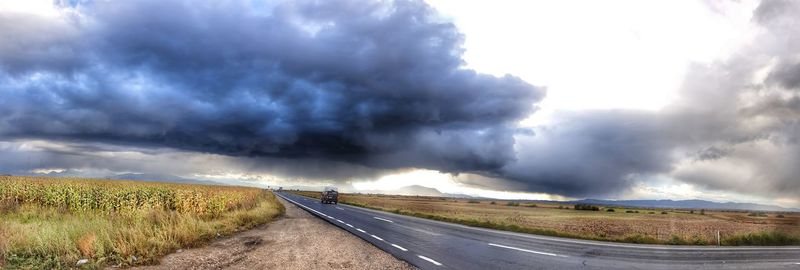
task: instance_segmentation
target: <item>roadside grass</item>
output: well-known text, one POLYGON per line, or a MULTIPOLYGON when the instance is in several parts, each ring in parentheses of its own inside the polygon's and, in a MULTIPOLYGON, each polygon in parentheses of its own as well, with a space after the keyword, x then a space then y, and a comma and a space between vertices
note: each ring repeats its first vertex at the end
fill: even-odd
MULTIPOLYGON (((689 212, 673 211, 668 216, 667 211, 644 211, 625 209, 615 209, 625 213, 616 214, 617 211, 596 211, 592 205, 577 207, 590 211, 567 210, 561 205, 540 205, 512 210, 507 204, 475 204, 467 200, 445 203, 432 198, 412 197, 389 195, 341 194, 340 202, 355 206, 405 215, 477 227, 540 235, 615 242, 646 244, 687 245, 716 245, 716 228, 723 228, 721 244, 727 246, 755 245, 759 246, 800 245, 800 224, 795 223, 791 225, 779 224, 766 226, 759 223, 738 222, 727 219, 729 215, 739 218, 747 218, 747 213, 726 213, 712 212, 706 215, 694 215, 689 212), (530 226, 526 224, 539 224, 553 228, 530 226), (568 228, 573 231, 567 231, 558 228, 568 228), (647 233, 654 230, 657 234, 647 233)), ((294 191, 294 193, 308 197, 319 198, 320 192, 294 191)), ((790 218, 797 220, 797 215, 790 218)))
POLYGON ((81 268, 97 269, 109 266, 128 266, 154 264, 162 256, 179 249, 200 246, 216 238, 263 224, 282 214, 284 209, 271 192, 255 188, 174 184, 105 180, 42 178, 6 177, 0 180, 0 199, 5 198, 5 207, 0 208, 0 268, 5 267, 12 269, 52 269, 75 268, 77 260, 86 259, 90 261, 81 268), (125 200, 115 201, 125 206, 110 210, 96 205, 97 201, 85 199, 91 195, 113 200, 120 196, 125 200), (162 205, 163 202, 180 203, 183 198, 167 196, 163 194, 184 194, 191 197, 194 203, 176 207, 174 204, 162 205), (42 192, 53 184, 62 190, 69 190, 56 199, 45 199, 53 193, 42 192), (154 189, 162 191, 161 196, 148 197, 145 191, 154 189), (201 201, 212 202, 226 202, 227 207, 219 208, 211 204, 202 204, 201 201), (31 191, 32 187, 38 185, 44 190, 31 191), (75 202, 86 202, 80 209, 75 202), (226 200, 214 196, 230 196, 226 200), (8 201, 16 201, 10 208, 8 201), (96 208, 83 208, 95 204, 96 208))

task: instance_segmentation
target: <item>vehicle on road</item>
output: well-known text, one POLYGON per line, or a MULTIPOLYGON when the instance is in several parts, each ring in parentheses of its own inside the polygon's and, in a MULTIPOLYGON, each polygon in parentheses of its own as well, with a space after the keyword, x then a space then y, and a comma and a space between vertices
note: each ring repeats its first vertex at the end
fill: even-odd
POLYGON ((332 187, 328 186, 330 187, 325 187, 322 193, 321 199, 321 203, 324 204, 338 204, 338 190, 336 187, 332 187))

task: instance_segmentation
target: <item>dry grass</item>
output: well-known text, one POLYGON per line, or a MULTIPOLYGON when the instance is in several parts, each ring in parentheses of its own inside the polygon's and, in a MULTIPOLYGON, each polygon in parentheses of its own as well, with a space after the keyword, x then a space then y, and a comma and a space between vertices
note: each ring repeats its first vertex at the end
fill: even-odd
POLYGON ((109 265, 127 266, 156 263, 159 257, 181 248, 201 245, 214 238, 265 223, 284 212, 283 207, 270 192, 255 188, 176 184, 107 180, 18 177, 0 177, 0 203, 0 222, 0 264, 12 268, 48 269, 73 267, 79 259, 89 259, 88 268, 98 268, 109 265))
MULTIPOLYGON (((705 211, 704 215, 690 214, 688 210, 664 210, 665 214, 661 214, 662 210, 644 209, 630 209, 614 206, 615 212, 601 211, 580 211, 563 205, 537 203, 537 207, 508 207, 506 202, 493 204, 469 202, 475 200, 428 197, 349 194, 342 194, 339 202, 409 215, 476 226, 521 232, 587 239, 639 243, 708 245, 717 243, 716 234, 720 230, 723 245, 800 245, 800 213, 783 213, 784 218, 778 218, 776 214, 768 214, 768 217, 753 217, 744 212, 705 211)), ((319 192, 299 192, 303 195, 314 197, 319 196, 319 192)))

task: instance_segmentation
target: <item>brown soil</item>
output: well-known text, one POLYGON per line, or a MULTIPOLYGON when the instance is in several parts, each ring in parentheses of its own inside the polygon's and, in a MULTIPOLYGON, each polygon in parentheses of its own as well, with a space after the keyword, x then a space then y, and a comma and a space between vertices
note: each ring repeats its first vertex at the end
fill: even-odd
POLYGON ((294 205, 283 200, 279 199, 286 207, 285 217, 260 227, 218 240, 205 247, 187 250, 169 255, 161 260, 161 265, 140 267, 136 269, 163 269, 167 270, 178 269, 416 269, 412 266, 397 259, 357 237, 305 212, 294 205))

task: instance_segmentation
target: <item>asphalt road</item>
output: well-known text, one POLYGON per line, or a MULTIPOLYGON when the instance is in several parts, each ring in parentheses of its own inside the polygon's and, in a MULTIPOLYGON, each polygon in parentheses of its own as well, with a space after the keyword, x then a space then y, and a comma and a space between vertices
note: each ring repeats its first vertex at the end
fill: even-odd
POLYGON ((283 192, 278 195, 316 216, 367 241, 394 256, 422 269, 620 269, 800 269, 800 247, 709 247, 645 245, 613 243, 531 235, 472 227, 400 215, 340 204, 336 205, 321 204, 318 200, 283 192))

